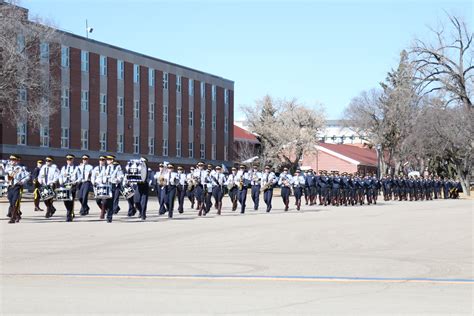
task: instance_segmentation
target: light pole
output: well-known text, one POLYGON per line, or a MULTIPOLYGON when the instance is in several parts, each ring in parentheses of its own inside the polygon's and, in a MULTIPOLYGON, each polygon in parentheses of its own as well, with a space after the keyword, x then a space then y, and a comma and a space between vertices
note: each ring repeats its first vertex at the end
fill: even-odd
POLYGON ((379 144, 376 145, 377 161, 377 178, 380 179, 381 177, 380 169, 381 163, 380 164, 381 154, 380 155, 381 147, 383 147, 379 144))
POLYGON ((93 32, 93 28, 88 26, 88 21, 86 18, 86 38, 88 38, 89 33, 92 33, 93 32))

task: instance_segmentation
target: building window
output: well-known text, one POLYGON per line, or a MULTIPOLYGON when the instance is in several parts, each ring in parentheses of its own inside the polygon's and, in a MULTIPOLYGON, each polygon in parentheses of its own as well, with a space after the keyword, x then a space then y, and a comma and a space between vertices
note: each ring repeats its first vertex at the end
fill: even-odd
POLYGON ((61 128, 61 148, 69 148, 69 128, 61 128))
POLYGON ((211 159, 214 160, 216 159, 216 144, 212 144, 212 148, 211 159))
POLYGON ((62 46, 61 49, 61 66, 64 68, 68 68, 69 66, 69 47, 65 46, 62 46))
POLYGON ((181 141, 177 141, 176 144, 176 157, 181 157, 181 141))
POLYGON ((182 110, 181 108, 177 108, 176 119, 176 123, 177 125, 181 125, 181 118, 182 110))
POLYGON ((124 139, 123 138, 123 134, 119 134, 121 133, 117 134, 117 152, 119 153, 123 153, 123 143, 124 139))
POLYGON ((214 113, 212 116, 212 130, 215 131, 216 129, 216 116, 214 113))
POLYGON ((228 155, 227 150, 227 146, 224 146, 224 161, 227 161, 228 159, 227 153, 228 155))
POLYGON ((155 151, 155 138, 153 137, 149 137, 148 140, 148 154, 150 155, 154 155, 155 151))
POLYGON ((133 139, 133 152, 134 154, 138 154, 139 152, 139 136, 134 136, 133 139))
POLYGON ((204 129, 205 125, 205 118, 204 113, 201 112, 200 115, 200 128, 203 129, 204 129))
POLYGON ((100 94, 100 112, 106 114, 107 112, 107 95, 105 94, 100 94))
POLYGON ((149 109, 148 113, 149 115, 149 119, 150 121, 154 121, 155 111, 155 103, 149 103, 149 109))
POLYGON ((118 97, 117 100, 117 112, 119 116, 123 116, 124 112, 124 101, 123 97, 118 97))
POLYGON ((89 70, 89 52, 85 51, 81 51, 81 71, 86 72, 90 71, 89 70))
POLYGON ((107 76, 107 57, 101 55, 100 58, 100 75, 105 76, 107 76))
POLYGON ((117 74, 118 80, 124 80, 124 61, 122 60, 118 60, 117 63, 117 74))
POLYGON ((212 91, 211 89, 212 93, 212 101, 216 101, 216 86, 214 85, 212 85, 212 91))
POLYGON ((168 87, 168 74, 169 73, 165 72, 163 74, 163 89, 166 89, 167 91, 168 87))
POLYGON ((105 132, 100 132, 100 151, 106 151, 107 149, 107 133, 105 132))
POLYGON ((228 119, 227 115, 224 119, 224 132, 227 133, 228 131, 228 119))
POLYGON ((26 145, 27 141, 27 127, 26 123, 18 123, 17 128, 17 144, 20 145, 26 145))
POLYGON ((188 145, 188 154, 189 158, 193 158, 194 156, 194 149, 193 142, 189 142, 188 145))
POLYGON ((194 95, 194 81, 193 79, 189 79, 189 87, 188 92, 189 90, 189 95, 192 96, 194 95))
POLYGON ((133 71, 133 73, 134 83, 139 83, 140 78, 139 65, 134 64, 133 71))
POLYGON ((81 149, 84 150, 88 150, 89 138, 89 133, 88 129, 81 129, 81 149))
POLYGON ((47 125, 40 124, 40 146, 43 147, 49 147, 49 126, 47 125))
POLYGON ((181 76, 176 76, 176 91, 177 93, 181 93, 181 76))
POLYGON ((168 141, 167 139, 163 139, 163 147, 162 145, 163 156, 168 156, 168 141))
POLYGON ((134 103, 134 117, 135 119, 139 119, 140 115, 140 104, 139 100, 135 100, 134 103))
POLYGON ((49 61, 49 43, 42 42, 41 44, 40 42, 40 59, 43 61, 49 61))
POLYGON ((149 79, 148 77, 149 81, 148 79, 149 83, 149 86, 152 87, 155 85, 155 73, 154 69, 148 69, 148 73, 149 79))
POLYGON ((61 106, 64 108, 69 108, 70 104, 69 93, 69 89, 67 88, 63 88, 61 94, 61 106))
POLYGON ((205 98, 205 82, 201 82, 200 85, 201 98, 205 98))
POLYGON ((168 107, 167 105, 163 105, 163 121, 164 123, 168 123, 168 107))
POLYGON ((224 100, 225 104, 229 104, 229 91, 230 90, 226 89, 224 91, 224 100))
POLYGON ((90 110, 89 109, 89 91, 85 90, 82 90, 81 93, 81 110, 86 111, 90 110))
POLYGON ((192 127, 193 125, 193 112, 191 109, 189 112, 189 126, 192 127))
POLYGON ((205 159, 205 146, 204 144, 200 144, 200 159, 205 159))
POLYGON ((19 101, 24 103, 25 102, 27 101, 27 90, 23 87, 19 89, 19 101))

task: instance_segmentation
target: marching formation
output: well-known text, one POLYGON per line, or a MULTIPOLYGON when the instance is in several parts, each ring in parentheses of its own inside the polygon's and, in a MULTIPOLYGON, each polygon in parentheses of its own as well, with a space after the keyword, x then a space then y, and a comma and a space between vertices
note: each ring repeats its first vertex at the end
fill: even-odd
POLYGON ((63 202, 66 209, 66 219, 69 223, 75 218, 75 199, 80 203, 80 216, 89 215, 89 192, 93 191, 96 204, 100 210, 100 218, 112 222, 114 214, 120 212, 119 201, 121 196, 128 201, 128 217, 138 216, 145 221, 147 216, 147 207, 150 191, 155 191, 159 204, 159 214, 173 218, 176 202, 178 212, 183 214, 185 198, 189 199, 192 208, 197 210, 199 216, 204 216, 210 212, 213 205, 221 215, 223 198, 227 193, 232 205, 232 211, 239 209, 241 214, 245 214, 249 189, 254 211, 260 208, 260 195, 263 195, 266 213, 272 210, 273 189, 278 185, 281 190, 281 195, 286 211, 290 210, 290 196, 294 196, 296 210, 300 210, 303 198, 306 205, 351 205, 376 204, 381 191, 385 200, 413 201, 438 199, 457 198, 461 190, 459 182, 433 177, 384 176, 381 180, 371 174, 365 175, 320 171, 309 170, 302 172, 298 169, 292 176, 286 168, 277 176, 268 165, 261 172, 255 164, 249 171, 243 164, 237 168, 233 167, 228 173, 224 166, 206 165, 201 161, 187 173, 181 165, 176 168, 171 164, 162 163, 155 172, 148 168, 146 157, 128 161, 123 169, 113 155, 100 156, 98 165, 94 167, 89 163, 89 155, 82 155, 80 165, 74 164, 75 156, 70 154, 65 157, 64 165, 60 168, 54 163, 54 158, 50 156, 37 161, 37 166, 31 174, 19 162, 21 157, 11 154, 9 161, 0 161, 0 195, 7 194, 9 202, 8 216, 11 224, 19 222, 22 214, 20 205, 24 187, 31 181, 33 182, 35 211, 41 212, 40 201, 46 206, 45 218, 50 218, 56 213, 55 202, 63 202))

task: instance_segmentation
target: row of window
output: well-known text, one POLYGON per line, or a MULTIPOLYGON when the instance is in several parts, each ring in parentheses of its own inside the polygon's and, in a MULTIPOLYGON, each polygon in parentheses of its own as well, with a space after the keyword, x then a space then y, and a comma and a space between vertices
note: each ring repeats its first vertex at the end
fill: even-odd
MULTIPOLYGON (((25 123, 19 123, 17 130, 17 141, 18 145, 26 145, 27 133, 27 128, 25 123)), ((40 125, 40 147, 49 147, 49 126, 45 125, 40 125)), ((70 135, 69 128, 61 128, 61 148, 65 149, 69 148, 69 141, 70 135)), ((89 129, 81 129, 81 150, 89 150, 89 129)), ((107 151, 107 132, 100 132, 99 137, 100 151, 107 151)), ((119 133, 117 136, 117 153, 123 153, 124 147, 124 135, 119 133)), ((155 137, 148 137, 148 155, 155 155, 155 137)), ((139 154, 140 150, 139 136, 133 136, 133 154, 139 154)), ((168 139, 163 139, 162 146, 162 156, 168 156, 168 139)), ((194 142, 188 142, 188 158, 194 158, 194 142)), ((176 157, 181 157, 182 155, 181 141, 176 141, 176 157)), ((205 145, 200 143, 200 159, 205 159, 205 145)), ((212 143, 212 148, 211 159, 216 160, 216 145, 212 143)), ((227 160, 227 146, 224 146, 224 160, 227 160)))
MULTIPOLYGON (((81 51, 81 71, 85 72, 89 72, 89 52, 85 51, 81 51)), ((62 46, 61 51, 61 63, 62 67, 67 68, 69 67, 69 47, 62 46)), ((117 60, 117 76, 118 80, 124 80, 124 70, 125 64, 123 60, 117 60)), ((107 57, 102 55, 100 57, 100 75, 107 76, 107 57)), ((140 69, 139 65, 135 64, 133 66, 133 81, 138 84, 140 81, 140 69)), ((150 68, 148 70, 148 78, 149 86, 153 87, 155 84, 155 70, 150 68)), ((169 75, 167 72, 163 72, 162 85, 163 83, 163 89, 167 90, 169 83, 169 75)), ((181 94, 182 88, 182 76, 176 76, 176 92, 181 94)), ((189 87, 188 92, 190 96, 194 95, 194 80, 189 78, 189 87)), ((212 85, 211 90, 211 97, 214 102, 216 99, 216 93, 217 89, 215 85, 212 85)), ((201 97, 205 99, 205 83, 201 81, 200 86, 201 97)), ((224 100, 225 104, 229 104, 229 90, 225 89, 224 92, 224 100)), ((45 46, 45 53, 49 57, 49 46, 45 46)))
MULTIPOLYGON (((89 91, 85 90, 81 90, 81 110, 85 111, 89 111, 89 91)), ((68 108, 70 105, 69 89, 63 88, 61 96, 61 103, 62 107, 68 108)), ((107 113, 107 94, 100 94, 99 102, 100 108, 100 113, 107 113)), ((124 116, 124 101, 123 97, 117 97, 117 112, 118 116, 124 116)), ((135 120, 140 118, 140 101, 135 99, 133 113, 135 120)), ((155 103, 149 103, 148 114, 148 119, 153 122, 155 118, 155 103)), ((163 122, 168 124, 168 106, 163 104, 163 122)), ((182 109, 177 107, 176 120, 176 124, 181 126, 182 109)), ((194 118, 193 111, 189 110, 189 119, 188 123, 190 127, 194 126, 194 118)), ((203 113, 200 113, 200 128, 205 128, 205 117, 203 113)), ((212 130, 216 130, 216 115, 212 114, 212 130)), ((228 132, 228 118, 225 116, 224 127, 224 132, 228 132)))

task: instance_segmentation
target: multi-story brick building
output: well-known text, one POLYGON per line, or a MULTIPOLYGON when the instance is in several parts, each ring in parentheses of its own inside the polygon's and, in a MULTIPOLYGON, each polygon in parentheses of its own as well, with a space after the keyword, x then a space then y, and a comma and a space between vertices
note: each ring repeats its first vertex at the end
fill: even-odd
MULTIPOLYGON (((234 82, 214 75, 59 30, 60 43, 40 43, 39 56, 49 68, 49 74, 61 79, 61 91, 49 101, 59 105, 59 111, 43 121, 38 132, 26 123, 1 120, 0 151, 2 158, 17 152, 29 166, 38 158, 47 155, 62 157, 67 153, 79 155, 86 153, 95 158, 104 153, 114 153, 120 161, 146 156, 152 165, 158 162, 167 161, 182 165, 191 165, 201 160, 215 164, 229 163, 232 159, 233 133, 234 82)), ((24 102, 28 102, 28 96, 24 95, 24 102)))

